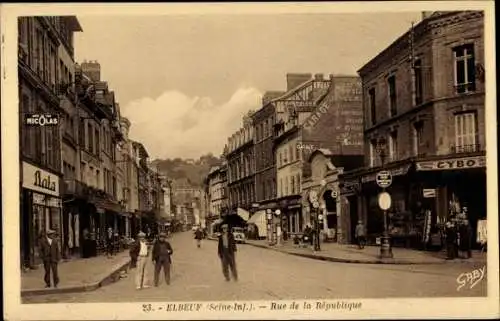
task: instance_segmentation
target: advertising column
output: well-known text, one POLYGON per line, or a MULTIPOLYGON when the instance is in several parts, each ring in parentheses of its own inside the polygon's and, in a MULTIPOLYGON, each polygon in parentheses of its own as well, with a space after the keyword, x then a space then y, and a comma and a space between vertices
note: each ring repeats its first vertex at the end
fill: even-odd
POLYGON ((30 253, 30 264, 37 264, 39 260, 38 249, 38 243, 40 238, 49 229, 56 231, 59 240, 59 244, 62 244, 63 237, 62 232, 62 204, 60 196, 60 177, 57 175, 39 168, 26 162, 22 162, 22 180, 23 194, 27 196, 23 200, 23 211, 24 221, 31 225, 27 230, 29 233, 29 242, 23 246, 25 253, 30 253))

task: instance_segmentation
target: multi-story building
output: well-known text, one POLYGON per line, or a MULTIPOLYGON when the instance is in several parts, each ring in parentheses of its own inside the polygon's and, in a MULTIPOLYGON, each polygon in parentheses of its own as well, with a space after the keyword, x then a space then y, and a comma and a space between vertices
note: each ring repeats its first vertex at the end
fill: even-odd
POLYGON ((277 184, 277 206, 280 210, 283 229, 293 233, 301 232, 306 225, 312 225, 311 209, 307 201, 309 191, 314 190, 320 194, 320 203, 331 206, 325 210, 322 230, 337 230, 338 224, 337 217, 340 213, 336 209, 336 200, 329 201, 333 191, 338 191, 338 184, 326 184, 320 188, 320 183, 311 179, 311 166, 309 161, 312 151, 320 149, 328 149, 334 161, 334 166, 351 169, 362 165, 363 154, 362 141, 362 125, 363 117, 361 101, 361 86, 359 77, 330 75, 330 79, 324 79, 323 75, 318 75, 270 102, 276 106, 277 114, 277 122, 275 126, 274 148, 277 172, 276 180, 277 184))
POLYGON ((276 172, 274 155, 273 150, 273 130, 276 118, 276 110, 274 105, 268 102, 273 98, 283 94, 282 92, 266 92, 263 97, 262 101, 263 107, 256 111, 252 116, 254 131, 255 178, 255 203, 253 209, 257 211, 258 215, 264 215, 265 209, 273 209, 277 206, 275 202, 276 192, 276 172))
MULTIPOLYGON (((24 117, 20 117, 21 175, 21 222, 20 226, 21 244, 21 258, 23 266, 32 266, 38 263, 38 241, 41 234, 49 228, 58 232, 62 246, 63 254, 67 254, 68 238, 63 228, 62 199, 60 182, 64 169, 75 178, 78 169, 71 157, 76 153, 67 145, 67 166, 62 165, 62 153, 61 138, 66 130, 59 126, 28 127, 24 125, 24 117)), ((83 31, 75 16, 53 17, 20 17, 18 21, 18 44, 19 98, 21 115, 28 113, 58 113, 65 114, 67 110, 71 110, 72 96, 68 91, 68 98, 60 99, 67 94, 61 90, 60 82, 72 85, 74 75, 71 70, 74 58, 73 51, 73 32, 83 31)), ((71 117, 67 116, 66 129, 71 137, 71 117)))
POLYGON ((254 176, 255 170, 255 162, 258 157, 254 155, 254 135, 251 115, 250 111, 243 119, 243 127, 235 133, 228 139, 226 160, 227 158, 228 184, 228 209, 234 212, 239 208, 246 210, 250 210, 255 200, 255 193, 256 193, 254 176))
POLYGON ((139 153, 134 144, 134 141, 129 138, 129 134, 131 125, 130 121, 126 117, 121 117, 120 121, 125 143, 122 150, 123 152, 122 158, 126 167, 126 180, 127 184, 125 196, 125 202, 126 204, 124 212, 127 214, 129 223, 129 236, 134 237, 138 234, 140 227, 139 200, 138 170, 139 166, 139 153))
POLYGON ((193 201, 200 198, 203 193, 203 189, 192 185, 189 180, 184 178, 185 179, 177 179, 173 180, 172 184, 173 194, 173 203, 175 207, 176 215, 175 219, 180 222, 185 226, 191 226, 195 224, 195 219, 193 207, 193 201))
POLYGON ((168 176, 162 175, 160 177, 162 189, 163 189, 163 214, 164 218, 168 221, 172 220, 174 216, 172 197, 173 197, 172 180, 167 177, 168 176))
POLYGON ((136 213, 138 226, 136 226, 137 232, 141 230, 145 230, 148 226, 145 218, 147 217, 151 209, 151 205, 149 197, 148 170, 148 161, 149 155, 146 150, 142 143, 137 142, 133 140, 132 144, 136 157, 137 171, 138 193, 138 209, 136 213))
POLYGON ((131 125, 130 121, 124 117, 120 117, 120 128, 123 139, 121 143, 117 145, 117 159, 116 163, 117 169, 117 178, 118 192, 122 194, 119 202, 122 208, 121 216, 123 216, 124 224, 122 234, 128 237, 133 237, 134 235, 132 229, 132 221, 134 217, 134 213, 138 206, 137 194, 133 197, 133 192, 137 193, 137 171, 132 172, 135 167, 135 160, 131 150, 131 143, 129 137, 129 133, 131 125), (134 205, 134 199, 135 201, 135 208, 134 205))
POLYGON ((164 205, 164 191, 162 187, 162 182, 160 174, 158 169, 150 164, 149 163, 148 170, 148 185, 149 193, 148 193, 150 208, 149 207, 150 216, 153 220, 152 225, 156 228, 157 223, 164 218, 164 211, 163 213, 164 205))
POLYGON ((426 14, 421 21, 365 65, 359 71, 363 85, 364 130, 366 168, 343 175, 345 196, 352 212, 350 216, 365 220, 370 240, 379 235, 384 231, 383 216, 377 205, 377 195, 380 191, 375 182, 376 173, 382 169, 392 172, 393 181, 388 190, 392 197, 388 228, 394 244, 421 246, 422 239, 440 239, 432 237, 451 213, 467 208, 470 222, 475 232, 477 220, 486 216, 485 124, 484 45, 484 17, 481 11, 451 11, 426 14), (431 229, 423 229, 424 213, 430 212, 431 229), (426 232, 428 237, 421 237, 426 232))
POLYGON ((226 165, 224 162, 222 165, 211 168, 207 176, 206 182, 208 191, 208 217, 220 217, 227 207, 227 186, 226 165))

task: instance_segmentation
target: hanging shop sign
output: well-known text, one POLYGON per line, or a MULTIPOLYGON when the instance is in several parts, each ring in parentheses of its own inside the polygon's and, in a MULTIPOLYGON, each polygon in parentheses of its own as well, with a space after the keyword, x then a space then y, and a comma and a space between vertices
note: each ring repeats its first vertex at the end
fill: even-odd
POLYGON ((392 183, 392 174, 388 171, 381 171, 377 173, 376 178, 376 182, 378 186, 382 188, 386 188, 390 186, 392 183))
MULTIPOLYGON (((409 164, 403 166, 387 170, 391 175, 393 177, 398 176, 402 176, 407 174, 411 165, 409 164)), ((362 183, 372 182, 377 180, 377 177, 379 173, 371 173, 367 175, 366 175, 361 178, 362 183)))
POLYGON ((23 188, 25 188, 45 194, 56 196, 59 196, 59 192, 60 178, 56 175, 48 172, 23 161, 23 180, 22 184, 23 188))
POLYGON ((34 113, 29 113, 25 114, 25 124, 28 126, 42 127, 47 126, 57 126, 59 123, 59 115, 55 114, 51 114, 45 113, 46 114, 34 113))
POLYGON ((423 240, 422 240, 425 245, 428 241, 429 242, 430 237, 431 225, 431 212, 430 210, 426 210, 425 212, 424 223, 423 240))
POLYGON ((378 203, 380 208, 385 211, 386 210, 387 210, 391 207, 392 201, 391 195, 390 194, 386 192, 383 192, 378 195, 378 203))
POLYGON ((349 194, 350 195, 357 194, 355 193, 361 189, 360 183, 356 180, 352 181, 348 181, 346 180, 341 184, 340 193, 340 194, 345 195, 349 194))
POLYGON ((486 160, 485 156, 477 156, 475 157, 469 157, 449 159, 444 160, 428 161, 418 162, 416 165, 417 171, 447 170, 468 169, 486 167, 486 160))
POLYGON ((435 198, 436 196, 436 189, 423 189, 423 197, 426 198, 435 198))

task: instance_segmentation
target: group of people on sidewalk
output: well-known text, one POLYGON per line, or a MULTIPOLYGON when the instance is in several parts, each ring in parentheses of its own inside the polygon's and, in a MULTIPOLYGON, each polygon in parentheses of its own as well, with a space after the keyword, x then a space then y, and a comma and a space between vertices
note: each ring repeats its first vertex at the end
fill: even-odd
MULTIPOLYGON (((136 240, 132 245, 129 252, 131 259, 131 268, 135 268, 135 285, 137 290, 150 288, 147 270, 148 262, 148 258, 151 257, 151 261, 154 267, 154 274, 153 283, 155 287, 159 287, 160 275, 162 268, 163 270, 166 285, 170 285, 171 275, 172 256, 174 252, 170 243, 167 239, 167 235, 163 232, 159 233, 158 238, 154 241, 152 245, 148 244, 145 233, 140 232, 136 240)), ((223 275, 226 281, 231 281, 231 275, 234 281, 238 281, 238 275, 236 265, 235 254, 237 251, 236 243, 228 225, 222 225, 221 232, 218 237, 218 255, 221 261, 223 275)), ((195 238, 197 242, 197 247, 201 248, 202 231, 198 229, 195 233, 195 238)))

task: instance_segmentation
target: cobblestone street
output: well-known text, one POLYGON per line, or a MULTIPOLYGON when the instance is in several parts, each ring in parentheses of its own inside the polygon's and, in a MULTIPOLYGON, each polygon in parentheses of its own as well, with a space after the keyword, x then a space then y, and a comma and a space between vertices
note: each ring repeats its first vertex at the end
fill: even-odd
MULTIPOLYGON (((231 300, 309 299, 323 298, 327 299, 344 298, 396 298, 479 296, 486 296, 486 278, 471 289, 465 287, 457 292, 457 277, 462 273, 483 267, 483 263, 473 262, 462 262, 455 264, 401 265, 392 265, 354 264, 327 262, 294 256, 248 245, 238 245, 237 262, 240 281, 227 283, 222 276, 220 263, 216 253, 217 242, 208 240, 204 241, 201 250, 197 248, 190 232, 175 234, 170 241, 174 249, 171 286, 165 285, 162 279, 159 287, 135 290, 133 269, 127 277, 95 291, 80 293, 40 295, 24 299, 24 303, 107 302, 156 301, 231 300)), ((152 265, 149 264, 149 275, 152 276, 152 265)))

